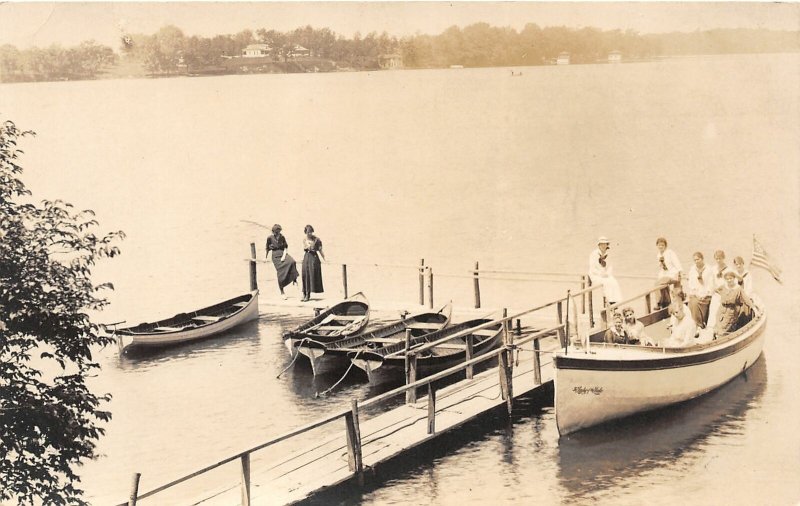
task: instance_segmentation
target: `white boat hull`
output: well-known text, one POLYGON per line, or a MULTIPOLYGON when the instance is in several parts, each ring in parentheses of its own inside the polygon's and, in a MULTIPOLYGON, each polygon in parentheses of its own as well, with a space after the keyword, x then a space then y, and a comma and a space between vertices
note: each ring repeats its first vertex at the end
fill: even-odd
POLYGON ((685 401, 706 393, 726 383, 752 365, 762 353, 766 315, 762 313, 756 319, 732 336, 717 344, 695 347, 687 350, 594 346, 588 354, 583 350, 572 350, 566 355, 560 353, 555 356, 555 403, 557 426, 561 436, 611 420, 685 401))
POLYGON ((226 331, 241 324, 258 318, 259 314, 258 303, 258 295, 256 292, 249 303, 238 312, 223 320, 193 329, 186 329, 174 332, 163 332, 155 334, 121 335, 126 346, 145 347, 157 347, 192 341, 207 338, 226 331))

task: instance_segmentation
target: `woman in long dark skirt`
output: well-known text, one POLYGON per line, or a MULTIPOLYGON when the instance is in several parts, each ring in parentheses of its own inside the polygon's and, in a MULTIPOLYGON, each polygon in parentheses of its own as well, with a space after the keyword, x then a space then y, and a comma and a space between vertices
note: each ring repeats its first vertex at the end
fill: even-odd
POLYGON ((287 252, 288 244, 285 238, 281 233, 282 228, 279 224, 275 224, 272 228, 273 235, 269 236, 266 243, 267 257, 272 253, 272 260, 277 273, 277 280, 281 295, 285 298, 284 287, 292 283, 296 283, 299 274, 296 267, 296 262, 287 252))
POLYGON ((320 239, 314 235, 314 228, 310 225, 306 225, 304 231, 306 235, 303 241, 303 245, 305 253, 302 266, 302 281, 303 297, 302 301, 309 301, 311 293, 323 293, 323 284, 320 258, 325 259, 322 249, 322 243, 320 239))

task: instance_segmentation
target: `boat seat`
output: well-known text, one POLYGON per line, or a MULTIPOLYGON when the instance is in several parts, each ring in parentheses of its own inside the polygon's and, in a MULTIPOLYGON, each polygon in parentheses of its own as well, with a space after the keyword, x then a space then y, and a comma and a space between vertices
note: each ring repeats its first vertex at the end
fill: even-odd
POLYGON ((370 342, 389 344, 395 344, 399 343, 404 342, 405 338, 404 337, 400 338, 392 338, 386 337, 388 338, 371 338, 367 340, 370 342))
POLYGON ((157 327, 153 330, 165 332, 170 332, 183 330, 183 327, 157 327))
POLYGON ((447 349, 462 350, 466 350, 466 344, 448 343, 443 343, 435 346, 436 348, 447 349))
POLYGON ((430 329, 437 330, 442 328, 442 324, 434 323, 413 322, 407 325, 407 328, 416 329, 430 329))
POLYGON ((239 307, 244 307, 248 305, 250 303, 245 301, 246 302, 238 302, 231 305, 239 307))
POLYGON ((471 333, 478 336, 482 336, 489 337, 494 336, 497 332, 497 330, 485 329, 480 329, 473 332, 471 333))
POLYGON ((331 331, 342 330, 346 327, 335 325, 320 325, 322 326, 314 327, 313 330, 316 331, 331 331))
POLYGON ((194 320, 202 321, 207 322, 215 322, 219 321, 222 317, 208 316, 204 316, 200 315, 192 318, 194 320))
POLYGON ((334 320, 346 320, 353 321, 358 320, 364 318, 365 315, 332 315, 334 320))

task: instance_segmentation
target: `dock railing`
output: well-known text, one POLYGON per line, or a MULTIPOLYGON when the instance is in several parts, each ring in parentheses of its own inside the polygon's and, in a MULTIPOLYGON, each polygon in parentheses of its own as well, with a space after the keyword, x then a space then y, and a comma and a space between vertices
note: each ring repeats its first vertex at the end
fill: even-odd
MULTIPOLYGON (((532 342, 534 382, 537 386, 542 383, 540 339, 558 334, 563 348, 569 337, 569 302, 590 293, 601 286, 585 287, 574 293, 567 292, 567 296, 509 316, 504 316, 435 341, 410 349, 407 357, 406 384, 359 403, 357 399, 352 399, 350 409, 339 410, 317 420, 284 433, 267 441, 223 459, 141 494, 138 490, 141 474, 135 473, 128 501, 118 506, 135 506, 139 500, 146 499, 177 485, 227 464, 238 461, 240 470, 241 505, 250 506, 250 492, 251 474, 250 457, 253 453, 325 425, 344 419, 345 423, 349 469, 359 482, 363 482, 363 466, 359 425, 359 409, 375 407, 399 395, 406 395, 406 403, 413 404, 417 402, 417 389, 427 386, 428 418, 428 434, 435 434, 436 410, 436 388, 433 383, 466 370, 467 379, 472 379, 474 366, 498 357, 501 396, 506 401, 509 415, 513 405, 513 354, 523 346, 532 342), (493 327, 502 323, 503 345, 497 349, 484 353, 477 357, 471 357, 470 348, 466 347, 464 361, 447 369, 421 379, 416 379, 416 358, 418 354, 450 340, 469 336, 477 330, 493 327), (548 308, 556 308, 558 324, 545 329, 522 334, 520 318, 548 308), (512 331, 512 323, 517 319, 517 332, 512 331), (566 319, 563 318, 565 303, 567 307, 566 319)), ((572 303, 574 315, 578 311, 572 303)))

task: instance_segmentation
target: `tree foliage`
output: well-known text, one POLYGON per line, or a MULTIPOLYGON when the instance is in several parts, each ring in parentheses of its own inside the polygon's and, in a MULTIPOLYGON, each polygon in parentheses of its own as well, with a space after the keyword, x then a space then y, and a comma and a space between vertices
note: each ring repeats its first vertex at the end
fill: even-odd
POLYGON ((92 41, 85 41, 77 46, 65 49, 58 45, 52 45, 46 48, 35 47, 24 50, 18 50, 15 46, 7 44, 0 46, 0 81, 8 82, 19 81, 42 81, 88 79, 94 79, 106 69, 116 63, 117 57, 110 47, 100 45, 92 41))
POLYGON ((115 243, 125 236, 121 231, 97 236, 98 224, 92 211, 76 211, 71 204, 60 201, 45 201, 38 205, 30 203, 30 192, 21 180, 19 140, 34 133, 19 130, 13 122, 7 121, 0 125, 0 484, 0 502, 15 500, 18 504, 83 504, 76 467, 84 460, 93 456, 97 440, 104 432, 101 424, 110 420, 111 414, 100 407, 110 400, 110 394, 95 395, 87 388, 86 379, 100 368, 92 357, 93 349, 112 343, 114 339, 102 334, 89 318, 89 312, 100 310, 108 304, 101 291, 112 288, 110 284, 94 284, 91 279, 92 269, 98 259, 117 256, 119 250, 115 243))

